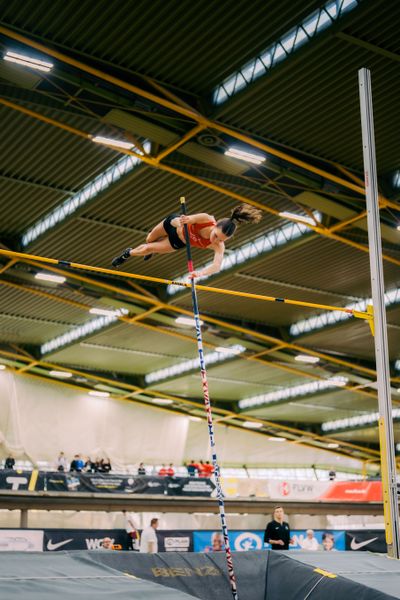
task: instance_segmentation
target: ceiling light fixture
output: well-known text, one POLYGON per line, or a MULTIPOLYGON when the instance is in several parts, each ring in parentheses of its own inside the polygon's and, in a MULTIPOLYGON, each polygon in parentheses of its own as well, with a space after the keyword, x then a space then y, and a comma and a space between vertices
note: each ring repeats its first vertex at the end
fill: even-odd
POLYGON ((50 376, 62 379, 66 379, 72 377, 73 375, 71 372, 65 371, 52 370, 48 372, 50 376))
POLYGON ((195 422, 199 422, 203 420, 199 417, 194 416, 190 416, 189 419, 189 420, 195 422))
MULTIPOLYGON (((192 326, 196 326, 196 322, 193 318, 181 316, 175 319, 175 323, 179 325, 192 326)), ((200 324, 201 326, 205 323, 204 322, 200 320, 200 324)))
POLYGON ((113 139, 101 136, 94 136, 96 137, 92 137, 92 141, 96 143, 113 147, 121 148, 130 150, 134 148, 134 144, 120 140, 113 139))
POLYGON ((54 283, 58 283, 62 284, 66 281, 66 277, 55 275, 48 273, 42 272, 40 272, 35 274, 35 279, 46 281, 49 281, 54 283))
POLYGON ((319 357, 315 356, 308 355, 302 354, 300 354, 295 357, 295 359, 296 361, 306 363, 310 363, 314 364, 319 362, 320 361, 319 357))
POLYGON ((285 442, 287 441, 286 438, 282 437, 274 437, 272 436, 267 438, 269 440, 267 441, 276 442, 285 442))
POLYGON ((3 57, 5 61, 11 62, 44 72, 48 72, 55 66, 51 63, 28 56, 19 53, 8 51, 3 57))
POLYGON ((0 364, 0 370, 5 370, 6 369, 6 365, 2 364, 0 364))
POLYGON ((236 147, 230 147, 223 153, 227 156, 231 157, 258 165, 262 164, 266 160, 265 156, 242 150, 236 147))
POLYGON ((313 226, 316 226, 320 223, 316 223, 316 221, 312 218, 304 215, 300 215, 293 213, 285 211, 284 212, 280 212, 279 215, 280 216, 287 219, 306 224, 313 226))
POLYGON ((151 401, 152 403, 162 405, 169 405, 173 403, 173 400, 165 398, 152 398, 151 401))
POLYGON ((249 421, 244 421, 242 424, 243 427, 251 429, 259 429, 263 427, 263 424, 259 422, 249 421))
POLYGON ((106 398, 110 397, 110 393, 108 392, 100 391, 96 390, 92 390, 88 392, 88 395, 95 397, 99 397, 106 398))
POLYGON ((89 313, 98 315, 107 316, 118 316, 118 310, 109 310, 105 309, 97 308, 94 307, 89 310, 89 313))

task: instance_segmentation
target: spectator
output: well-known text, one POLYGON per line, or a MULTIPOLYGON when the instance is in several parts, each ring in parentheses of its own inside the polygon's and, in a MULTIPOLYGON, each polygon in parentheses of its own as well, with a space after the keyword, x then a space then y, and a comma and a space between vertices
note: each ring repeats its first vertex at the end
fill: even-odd
POLYGON ((142 461, 139 465, 137 472, 137 475, 140 476, 146 476, 146 469, 142 461))
POLYGON ((222 532, 213 532, 212 536, 211 537, 211 546, 206 546, 204 550, 204 552, 208 553, 209 552, 217 552, 222 551, 225 549, 224 542, 224 538, 222 532))
POLYGON ((192 461, 186 467, 188 472, 188 476, 193 477, 197 476, 198 472, 198 467, 197 462, 196 464, 194 460, 190 460, 192 461))
POLYGON ((142 532, 140 543, 140 553, 157 553, 158 549, 158 542, 156 532, 158 525, 158 518, 152 518, 149 527, 145 528, 142 532))
POLYGON ((100 462, 98 469, 99 472, 105 473, 109 473, 112 469, 112 468, 109 457, 104 459, 101 459, 100 462))
POLYGON ((140 538, 139 533, 136 528, 133 514, 123 510, 123 512, 125 519, 125 529, 127 533, 128 539, 128 550, 139 551, 140 543, 140 538))
POLYGON ((317 540, 314 536, 314 532, 311 528, 306 531, 306 537, 302 542, 300 545, 303 550, 316 551, 319 549, 319 545, 317 540))
POLYGON ((71 462, 70 467, 70 471, 80 472, 82 471, 84 466, 84 462, 79 454, 76 454, 71 462))
POLYGON ((209 461, 206 461, 202 466, 203 468, 201 476, 203 477, 207 477, 207 478, 211 477, 214 472, 214 468, 212 464, 211 465, 209 461))
POLYGON ((268 523, 264 535, 264 543, 270 543, 273 550, 289 550, 289 545, 292 541, 290 535, 290 528, 289 523, 284 521, 284 512, 283 507, 279 506, 274 507, 273 520, 268 523))
POLYGON ((167 476, 168 472, 166 471, 168 471, 165 465, 163 463, 162 465, 159 471, 158 470, 158 475, 161 476, 167 476))
POLYGON ((198 475, 199 477, 203 477, 205 476, 204 473, 205 472, 204 470, 205 464, 201 460, 197 463, 198 475))
POLYGON ((111 538, 110 537, 107 537, 103 538, 100 549, 103 550, 114 550, 113 542, 111 538))
POLYGON ((326 551, 335 551, 334 544, 335 543, 334 536, 332 533, 325 532, 322 536, 322 542, 323 550, 326 551))
POLYGON ((68 462, 63 451, 60 451, 59 455, 57 459, 57 471, 64 472, 68 470, 68 462))
POLYGON ((98 464, 89 457, 88 456, 84 466, 84 471, 92 473, 97 472, 98 468, 98 464))
POLYGON ((169 466, 166 471, 167 476, 172 477, 175 475, 175 471, 173 465, 173 463, 170 463, 169 466))
POLYGON ((15 460, 11 454, 9 454, 5 460, 4 467, 4 469, 14 469, 15 461, 15 460))

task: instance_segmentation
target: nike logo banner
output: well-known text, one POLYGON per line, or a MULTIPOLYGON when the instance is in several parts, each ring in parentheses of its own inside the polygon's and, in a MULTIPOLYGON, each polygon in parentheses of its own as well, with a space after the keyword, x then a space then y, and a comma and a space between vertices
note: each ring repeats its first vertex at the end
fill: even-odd
POLYGON ((346 533, 346 550, 357 551, 367 551, 379 553, 387 553, 387 548, 384 531, 376 530, 353 530, 346 533))

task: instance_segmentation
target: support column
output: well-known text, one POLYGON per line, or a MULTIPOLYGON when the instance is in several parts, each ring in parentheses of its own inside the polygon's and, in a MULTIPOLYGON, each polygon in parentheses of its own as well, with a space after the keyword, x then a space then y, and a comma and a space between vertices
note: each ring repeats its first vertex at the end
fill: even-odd
POLYGON ((28 509, 21 509, 20 512, 20 528, 23 529, 27 529, 28 527, 28 509))
POLYGON ((375 347, 379 412, 379 432, 381 460, 381 469, 384 509, 385 531, 389 557, 400 559, 400 534, 396 474, 395 451, 392 410, 386 316, 384 297, 384 285, 379 207, 374 129, 370 71, 364 68, 359 70, 359 86, 362 133, 365 185, 366 195, 372 295, 374 311, 375 347))

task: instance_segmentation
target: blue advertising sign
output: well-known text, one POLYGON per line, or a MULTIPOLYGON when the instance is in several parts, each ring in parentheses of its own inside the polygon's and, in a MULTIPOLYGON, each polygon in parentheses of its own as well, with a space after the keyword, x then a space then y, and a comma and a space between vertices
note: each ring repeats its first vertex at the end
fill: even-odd
MULTIPOLYGON (((229 532, 229 539, 232 551, 243 551, 269 549, 271 545, 263 543, 264 535, 264 530, 236 530, 229 532)), ((194 552, 214 552, 224 550, 223 537, 221 531, 194 531, 193 536, 194 552)), ((318 550, 341 551, 345 550, 345 531, 336 531, 314 530, 314 536, 318 543, 318 550)), ((304 542, 307 536, 306 530, 292 530, 291 534, 293 542, 290 546, 290 550, 301 550, 304 542)))

